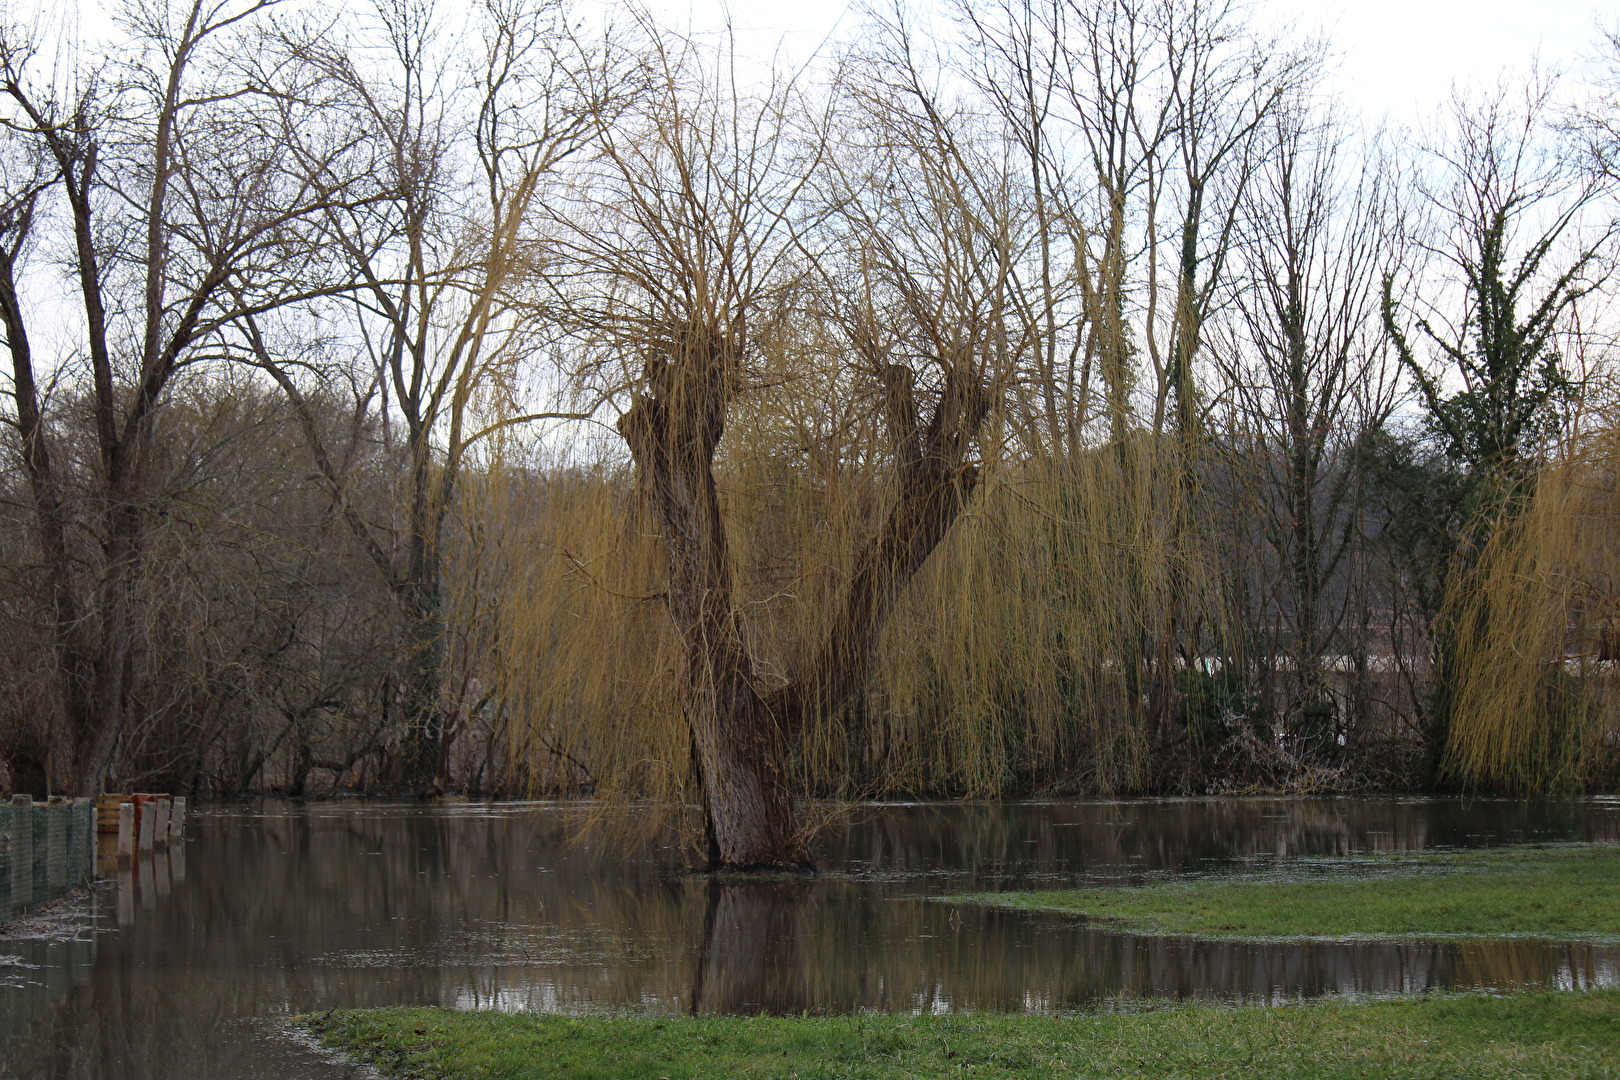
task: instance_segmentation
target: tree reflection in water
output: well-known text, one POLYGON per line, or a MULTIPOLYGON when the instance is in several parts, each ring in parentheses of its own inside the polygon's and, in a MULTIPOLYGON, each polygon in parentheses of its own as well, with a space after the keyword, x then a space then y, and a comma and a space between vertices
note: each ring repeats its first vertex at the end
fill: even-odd
POLYGON ((855 1010, 1078 1009, 1135 997, 1285 1000, 1331 993, 1392 993, 1444 988, 1594 985, 1620 983, 1620 948, 1531 942, 1244 944, 1115 934, 1066 917, 935 903, 926 897, 957 891, 1141 881, 1188 873, 1266 868, 1301 857, 1543 839, 1620 839, 1620 805, 1345 799, 1041 803, 873 807, 821 839, 819 877, 754 883, 687 875, 675 849, 570 842, 575 823, 557 806, 382 807, 370 804, 253 807, 197 816, 184 847, 140 865, 99 896, 100 930, 70 947, 0 942, 0 996, 0 1078, 205 1076, 226 1079, 349 1075, 276 1027, 290 1014, 336 1007, 405 1004, 576 1012, 625 1009, 702 1014, 855 1010))

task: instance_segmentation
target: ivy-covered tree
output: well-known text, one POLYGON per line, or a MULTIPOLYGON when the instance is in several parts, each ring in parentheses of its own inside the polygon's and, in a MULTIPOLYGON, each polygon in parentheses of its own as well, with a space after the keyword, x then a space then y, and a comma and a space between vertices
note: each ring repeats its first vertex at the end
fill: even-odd
POLYGON ((1503 90, 1480 104, 1457 99, 1452 107, 1452 134, 1446 143, 1430 152, 1439 167, 1439 182, 1420 188, 1421 195, 1439 214, 1436 237, 1419 244, 1437 266, 1438 297, 1416 300, 1410 329, 1394 296, 1393 278, 1384 281, 1383 321, 1403 368, 1411 375, 1425 410, 1425 420, 1453 462, 1480 478, 1518 476, 1541 444, 1561 427, 1579 388, 1560 349, 1578 303, 1607 280, 1613 225, 1592 226, 1588 212, 1607 189, 1599 175, 1577 171, 1555 143, 1547 125, 1548 87, 1540 87, 1518 104, 1503 90))
MULTIPOLYGON (((1452 662, 1459 638, 1478 629, 1445 617, 1445 601, 1475 564, 1479 542, 1524 500, 1549 441, 1564 429, 1581 389, 1581 377, 1568 365, 1564 347, 1578 336, 1580 302, 1604 285, 1612 270, 1610 250, 1616 227, 1592 212, 1609 187, 1601 173, 1576 166, 1548 123, 1551 84, 1530 85, 1519 100, 1505 87, 1481 102, 1454 98, 1448 139, 1428 152, 1437 166, 1434 179, 1418 191, 1437 217, 1433 234, 1418 243, 1424 269, 1409 316, 1396 300, 1394 278, 1385 277, 1381 316, 1399 361, 1414 383, 1437 457, 1445 460, 1428 500, 1397 500, 1416 521, 1391 520, 1394 532, 1445 533, 1442 557, 1426 570, 1435 580, 1423 615, 1431 624, 1433 687, 1425 712, 1430 779, 1441 782, 1452 725, 1456 675, 1452 662)), ((1490 618, 1473 604, 1470 619, 1490 618)))

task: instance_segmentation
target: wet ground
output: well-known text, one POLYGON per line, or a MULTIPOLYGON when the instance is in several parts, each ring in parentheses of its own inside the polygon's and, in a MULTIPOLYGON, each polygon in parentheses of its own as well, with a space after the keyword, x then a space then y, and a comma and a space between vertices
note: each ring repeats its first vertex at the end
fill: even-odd
POLYGON ((287 1016, 337 1007, 401 1004, 563 1011, 628 1010, 659 1012, 1054 1010, 1114 1007, 1134 999, 1208 997, 1274 1002, 1324 994, 1620 985, 1620 947, 1530 942, 1239 944, 1109 933, 1070 918, 933 903, 926 897, 962 891, 1130 882, 1241 869, 1290 869, 1300 858, 1549 840, 1620 840, 1620 799, 1547 804, 1483 800, 1252 800, 1078 801, 868 806, 821 836, 816 848, 824 873, 813 881, 739 885, 684 874, 681 851, 613 842, 575 843, 571 808, 553 804, 473 804, 427 807, 363 803, 234 807, 193 814, 184 843, 145 860, 92 895, 82 929, 0 941, 0 1078, 7 1080, 163 1078, 318 1080, 365 1075, 326 1059, 287 1031, 287 1016))

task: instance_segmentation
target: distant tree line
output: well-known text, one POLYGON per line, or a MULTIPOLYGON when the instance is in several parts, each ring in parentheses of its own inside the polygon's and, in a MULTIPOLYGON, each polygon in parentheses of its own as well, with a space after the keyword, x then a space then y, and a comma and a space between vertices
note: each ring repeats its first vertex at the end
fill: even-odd
POLYGON ((1223 0, 961 0, 866 10, 859 34, 791 74, 659 27, 641 12, 575 9, 562 0, 487 0, 450 12, 423 0, 383 0, 339 14, 247 0, 133 5, 104 51, 53 52, 42 24, 0 34, 0 318, 8 361, 0 526, 0 787, 44 791, 591 793, 685 823, 715 865, 802 867, 821 797, 1610 788, 1620 776, 1620 720, 1610 702, 1620 636, 1612 536, 1620 461, 1612 373, 1620 41, 1601 39, 1611 81, 1585 85, 1538 75, 1455 96, 1422 133, 1359 128, 1327 92, 1324 44, 1264 33, 1223 0))

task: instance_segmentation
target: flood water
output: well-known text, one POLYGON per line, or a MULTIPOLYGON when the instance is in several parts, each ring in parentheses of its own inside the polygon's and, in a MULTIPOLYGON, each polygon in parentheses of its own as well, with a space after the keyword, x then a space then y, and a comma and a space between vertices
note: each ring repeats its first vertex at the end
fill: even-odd
POLYGON ((1113 933, 1071 918, 930 902, 927 897, 963 891, 1149 881, 1184 874, 1282 870, 1309 856, 1308 872, 1333 873, 1335 855, 1551 840, 1620 840, 1620 799, 1567 803, 1392 799, 1228 800, 872 805, 821 835, 815 848, 824 873, 811 881, 736 885, 684 874, 680 851, 614 842, 574 843, 572 809, 556 804, 472 804, 426 807, 354 803, 233 807, 193 814, 185 841, 102 888, 93 900, 93 927, 71 941, 0 940, 0 1078, 182 1078, 312 1080, 359 1076, 290 1035, 285 1017, 337 1007, 412 1004, 458 1008, 725 1013, 828 1011, 1075 1010, 1150 998, 1206 997, 1275 1002, 1319 995, 1620 984, 1620 947, 1532 942, 1238 944, 1113 933))

